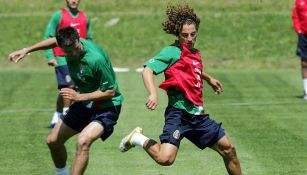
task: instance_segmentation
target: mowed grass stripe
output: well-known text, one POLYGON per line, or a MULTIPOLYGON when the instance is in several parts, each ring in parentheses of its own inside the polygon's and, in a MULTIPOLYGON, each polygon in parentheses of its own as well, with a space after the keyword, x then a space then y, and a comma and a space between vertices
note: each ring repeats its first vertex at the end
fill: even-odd
MULTIPOLYGON (((97 13, 93 12, 87 12, 88 15, 92 16, 96 16, 115 15, 123 16, 130 15, 134 16, 136 15, 157 16, 163 16, 164 14, 160 12, 148 11, 138 11, 132 10, 134 11, 122 11, 102 12, 97 13)), ((235 15, 249 15, 247 16, 254 15, 276 15, 287 16, 291 15, 291 12, 287 11, 274 11, 266 12, 262 11, 246 12, 236 12, 229 11, 225 12, 203 12, 202 15, 213 14, 219 15, 225 13, 235 15)), ((19 13, 21 12, 13 13, 0 13, 0 17, 14 17, 18 18, 23 17, 33 17, 50 16, 55 12, 39 12, 35 11, 37 12, 27 12, 19 13)))
MULTIPOLYGON (((294 174, 302 175, 307 173, 307 168, 303 165, 307 157, 301 153, 307 152, 305 135, 306 111, 307 103, 297 97, 301 92, 300 85, 299 72, 286 70, 266 71, 243 71, 218 70, 209 72, 220 80, 225 88, 225 93, 216 97, 208 85, 205 90, 207 111, 216 122, 223 122, 223 126, 228 134, 237 146, 238 152, 245 174, 257 175, 270 174, 294 174)), ((5 142, 0 142, 0 149, 7 152, 0 152, 0 156, 8 158, 0 160, 0 163, 5 166, 0 169, 0 174, 53 174, 53 166, 45 142, 45 138, 49 131, 48 126, 54 104, 56 92, 53 72, 47 69, 35 70, 13 70, 0 70, 0 81, 5 82, 5 86, 0 87, 0 111, 20 110, 20 112, 0 112, 0 136, 5 142), (41 111, 34 111, 24 112, 28 109, 41 109, 41 111), (5 95, 10 89, 15 89, 9 96, 5 95), (17 81, 8 81, 13 79, 17 81)), ((117 74, 122 92, 125 96, 122 113, 113 135, 106 143, 97 142, 93 146, 90 162, 87 174, 91 175, 96 174, 123 174, 127 172, 134 174, 170 174, 174 175, 201 174, 205 171, 207 175, 226 174, 223 162, 217 154, 209 149, 201 152, 187 140, 183 140, 177 159, 174 165, 170 167, 160 167, 151 160, 142 149, 136 148, 126 154, 119 153, 118 148, 119 139, 136 126, 142 126, 146 135, 158 140, 163 126, 163 114, 167 101, 164 91, 159 90, 159 100, 160 104, 157 110, 152 112, 147 110, 144 105, 147 95, 140 74, 130 72, 117 74)), ((69 154, 69 166, 73 155, 75 147, 74 139, 67 143, 69 154)), ((163 76, 157 76, 156 84, 163 80, 163 76)))
MULTIPOLYGON (((296 106, 301 107, 306 104, 305 103, 304 101, 292 102, 291 101, 285 102, 273 101, 267 102, 265 102, 261 101, 263 102, 245 103, 218 103, 214 104, 210 103, 205 105, 209 108, 216 106, 227 106, 231 107, 236 106, 242 107, 251 106, 265 106, 269 107, 278 106, 278 107, 285 106, 296 106)), ((0 113, 4 114, 11 113, 34 113, 32 112, 48 113, 52 112, 55 110, 52 108, 47 109, 45 108, 31 108, 23 109, 15 108, 17 109, 13 109, 5 110, 6 109, 0 110, 0 113)), ((135 109, 144 109, 145 105, 143 106, 128 106, 124 108, 135 109)), ((143 103, 143 100, 139 100, 139 102, 143 103)))
MULTIPOLYGON (((272 71, 270 72, 258 72, 246 74, 243 72, 236 72, 227 74, 227 80, 232 80, 233 83, 229 83, 222 80, 224 83, 226 91, 230 91, 235 98, 230 99, 249 104, 258 103, 262 100, 266 105, 226 106, 222 103, 219 107, 216 105, 210 107, 210 100, 208 100, 208 110, 213 110, 216 116, 223 116, 221 120, 225 123, 224 127, 230 128, 231 134, 239 145, 244 150, 249 152, 243 155, 252 156, 252 163, 260 164, 263 168, 258 173, 252 172, 247 174, 281 174, 284 172, 298 172, 293 174, 299 174, 304 167, 302 162, 307 157, 295 152, 298 141, 303 145, 306 144, 302 136, 306 133, 306 130, 301 122, 302 118, 306 113, 297 113, 297 109, 307 111, 307 105, 305 101, 296 97, 301 92, 297 85, 301 82, 297 81, 294 85, 291 81, 285 81, 291 76, 279 76, 287 73, 284 72, 272 71), (287 161, 292 161, 293 157, 297 157, 297 165, 300 169, 293 168, 293 163, 287 164, 287 161), (281 104, 270 105, 270 101, 279 101, 281 104), (272 157, 280 157, 280 159, 273 160, 272 157), (289 157, 289 160, 284 160, 285 157, 289 157), (295 127, 300 123, 300 127, 295 127), (290 101, 294 102, 291 105, 290 101), (291 116, 296 115, 296 117, 291 116)), ((299 78, 295 78, 296 73, 291 73, 293 79, 299 80, 299 78)))

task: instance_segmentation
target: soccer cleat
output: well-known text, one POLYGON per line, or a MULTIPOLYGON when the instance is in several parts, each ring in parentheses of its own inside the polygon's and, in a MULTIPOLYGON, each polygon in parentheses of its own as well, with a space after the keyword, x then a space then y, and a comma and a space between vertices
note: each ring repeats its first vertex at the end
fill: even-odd
POLYGON ((143 132, 142 128, 138 127, 137 126, 134 130, 133 128, 133 131, 122 139, 120 143, 119 148, 121 152, 125 152, 132 148, 133 147, 134 147, 136 146, 132 144, 131 141, 132 136, 136 133, 142 134, 142 130, 143 132))
POLYGON ((304 100, 307 100, 307 95, 306 93, 303 97, 304 100))

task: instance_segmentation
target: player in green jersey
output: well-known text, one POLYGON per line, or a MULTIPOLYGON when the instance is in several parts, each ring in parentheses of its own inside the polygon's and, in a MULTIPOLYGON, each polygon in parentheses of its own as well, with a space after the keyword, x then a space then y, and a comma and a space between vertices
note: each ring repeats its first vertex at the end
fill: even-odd
MULTIPOLYGON (((90 18, 82 11, 78 9, 81 0, 66 0, 66 8, 62 8, 62 9, 55 12, 52 16, 45 30, 44 39, 47 39, 55 37, 56 33, 60 28, 64 27, 69 26, 73 27, 77 29, 80 37, 88 40, 92 40, 92 27, 90 18)), ((60 48, 56 47, 51 49, 47 49, 45 52, 46 57, 48 61, 48 65, 55 67, 55 73, 58 86, 58 89, 64 88, 74 88, 74 83, 71 78, 69 74, 69 70, 68 69, 66 60, 64 56, 64 52, 60 48)), ((61 95, 58 95, 56 103, 56 110, 53 115, 52 119, 50 123, 50 127, 53 128, 62 114, 63 113, 65 114, 72 102, 68 99, 63 99, 61 95)))
POLYGON ((200 20, 194 12, 192 8, 188 6, 169 6, 166 12, 168 20, 162 24, 165 32, 176 36, 178 40, 174 43, 161 50, 159 54, 154 57, 146 63, 142 72, 144 84, 149 94, 146 103, 146 107, 151 110, 155 110, 158 104, 158 96, 154 81, 154 75, 164 72, 165 76, 165 81, 158 86, 167 91, 169 101, 165 113, 165 122, 159 144, 154 140, 149 138, 142 134, 143 130, 139 127, 135 128, 132 132, 122 139, 120 146, 120 151, 125 152, 133 147, 138 146, 142 147, 151 157, 155 161, 159 164, 164 166, 168 166, 173 164, 180 146, 180 142, 184 138, 189 140, 200 149, 204 149, 208 147, 216 151, 223 159, 228 173, 232 175, 241 175, 240 163, 236 153, 236 149, 224 132, 220 124, 211 119, 204 111, 203 106, 203 79, 218 93, 222 92, 223 88, 221 83, 207 73, 203 72, 203 68, 200 53, 194 46, 197 36, 200 20))
POLYGON ((17 62, 26 56, 26 54, 37 50, 41 50, 59 46, 64 50, 71 76, 77 86, 78 91, 68 88, 62 88, 59 93, 66 99, 74 101, 67 113, 58 123, 48 136, 47 141, 56 170, 56 175, 68 175, 68 170, 66 165, 67 155, 65 144, 67 140, 78 133, 80 133, 77 139, 76 152, 72 167, 72 175, 77 175, 84 174, 86 167, 88 163, 90 147, 93 142, 99 138, 106 140, 113 132, 114 126, 117 122, 120 113, 123 97, 119 90, 117 80, 108 56, 102 48, 89 41, 79 38, 77 30, 71 27, 66 27, 59 30, 55 38, 45 40, 27 48, 16 51, 9 54, 9 60, 17 62))

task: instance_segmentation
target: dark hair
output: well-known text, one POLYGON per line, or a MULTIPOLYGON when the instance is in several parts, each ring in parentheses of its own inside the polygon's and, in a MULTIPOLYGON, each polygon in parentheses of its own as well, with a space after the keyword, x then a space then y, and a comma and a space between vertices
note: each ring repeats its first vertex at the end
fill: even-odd
POLYGON ((163 24, 162 22, 163 29, 166 33, 176 35, 174 36, 178 36, 181 30, 183 25, 186 24, 190 25, 191 24, 195 24, 196 30, 198 31, 200 20, 198 16, 194 12, 193 8, 192 8, 187 5, 182 6, 178 5, 177 6, 169 5, 166 10, 166 14, 168 19, 163 24))
POLYGON ((79 35, 76 29, 72 27, 64 27, 60 29, 59 29, 56 35, 57 44, 61 47, 66 46, 70 46, 74 44, 76 40, 79 40, 79 35))

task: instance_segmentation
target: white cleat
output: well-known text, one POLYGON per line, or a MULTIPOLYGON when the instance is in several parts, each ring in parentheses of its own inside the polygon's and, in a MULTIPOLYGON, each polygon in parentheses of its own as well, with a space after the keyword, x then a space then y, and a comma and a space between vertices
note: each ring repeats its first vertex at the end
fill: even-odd
POLYGON ((305 100, 307 100, 307 95, 304 95, 303 98, 305 100))
POLYGON ((132 132, 123 138, 120 143, 119 148, 121 152, 125 152, 132 148, 133 147, 134 147, 136 146, 132 144, 131 141, 132 136, 136 133, 142 134, 143 130, 141 129, 143 128, 137 127, 136 128, 132 130, 132 132))

